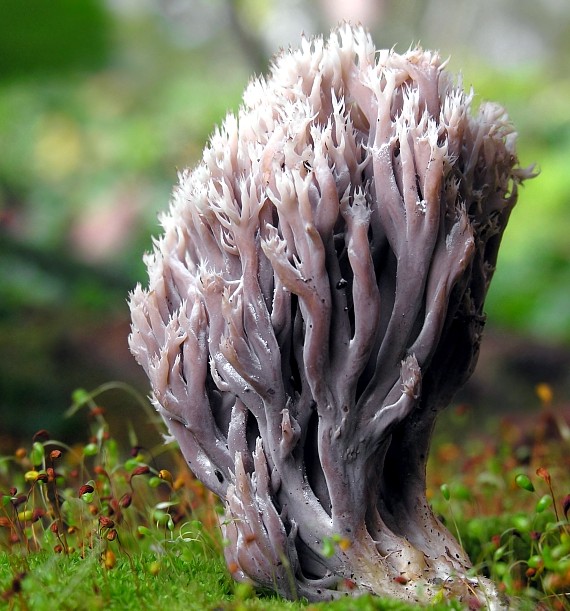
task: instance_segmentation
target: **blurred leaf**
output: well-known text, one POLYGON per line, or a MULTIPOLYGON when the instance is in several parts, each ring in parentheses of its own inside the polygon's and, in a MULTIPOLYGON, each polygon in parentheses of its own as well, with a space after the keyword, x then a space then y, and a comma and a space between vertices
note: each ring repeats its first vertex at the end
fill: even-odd
POLYGON ((44 0, 3 0, 0 4, 0 78, 27 77, 43 73, 61 73, 65 71, 100 67, 105 60, 109 46, 109 23, 104 4, 95 0, 52 0, 48 2, 44 0))

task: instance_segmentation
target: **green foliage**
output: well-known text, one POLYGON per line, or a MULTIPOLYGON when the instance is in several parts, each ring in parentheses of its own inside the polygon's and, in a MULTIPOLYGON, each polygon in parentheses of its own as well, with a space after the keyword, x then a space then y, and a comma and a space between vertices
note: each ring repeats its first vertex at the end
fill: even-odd
POLYGON ((219 602, 220 593, 231 594, 233 587, 225 572, 221 558, 207 558, 200 553, 192 554, 175 543, 166 555, 158 559, 156 553, 150 549, 150 545, 141 544, 141 550, 131 560, 124 554, 116 559, 116 563, 111 567, 109 562, 101 561, 95 551, 83 559, 77 554, 50 554, 46 552, 37 553, 28 558, 22 571, 14 577, 14 562, 5 551, 0 553, 0 582, 10 584, 13 590, 17 577, 22 590, 8 597, 15 601, 25 601, 30 609, 91 609, 104 608, 132 610, 144 608, 204 609, 213 603, 219 602))
MULTIPOLYGON (((25 600, 28 607, 72 609, 106 607, 126 609, 144 607, 154 597, 177 608, 190 598, 197 609, 231 591, 233 587, 225 570, 215 523, 216 507, 212 497, 188 472, 175 454, 161 455, 163 447, 151 452, 135 444, 125 458, 110 432, 104 409, 94 400, 110 388, 105 386, 92 393, 77 389, 69 416, 79 410, 87 411, 91 432, 86 442, 72 447, 51 438, 46 430, 37 431, 29 448, 19 448, 13 456, 0 457, 0 593, 10 602, 25 600), (175 477, 168 468, 159 468, 159 462, 176 465, 175 477)), ((142 409, 150 409, 142 399, 142 409)))
MULTIPOLYGON (((85 441, 69 446, 51 438, 46 430, 39 430, 26 448, 20 448, 12 455, 0 457, 0 597, 13 608, 110 609, 168 608, 173 609, 314 609, 360 611, 413 609, 409 604, 367 596, 316 605, 278 600, 275 596, 232 581, 225 566, 217 524, 218 503, 187 470, 174 446, 164 446, 150 450, 140 447, 133 433, 131 450, 121 447, 112 433, 100 402, 102 394, 114 387, 134 395, 152 420, 155 416, 144 399, 126 385, 108 384, 91 393, 78 388, 68 414, 85 413, 91 432, 85 441)), ((560 496, 570 489, 568 440, 560 438, 545 439, 538 426, 528 449, 517 457, 520 440, 505 426, 494 444, 468 437, 464 455, 451 443, 440 443, 431 460, 428 494, 435 509, 463 543, 475 566, 475 573, 490 576, 520 609, 560 609, 568 602, 566 593, 570 583, 570 495, 560 496)), ((323 554, 348 544, 342 537, 334 537, 323 542, 323 554)), ((441 600, 430 609, 464 609, 462 602, 441 600)))
POLYGON ((564 420, 553 406, 551 390, 543 384, 536 391, 543 405, 527 429, 505 420, 492 434, 470 435, 465 441, 465 448, 461 449, 449 442, 440 443, 430 461, 431 482, 428 491, 434 508, 467 551, 474 565, 474 573, 490 577, 510 598, 518 609, 550 608, 555 609, 567 608, 570 582, 570 525, 568 518, 570 495, 566 494, 570 488, 570 439, 564 420))
POLYGON ((109 19, 102 3, 95 0, 84 0, 80 3, 70 0, 58 0, 48 3, 41 0, 28 0, 24 3, 17 0, 3 0, 0 6, 0 78, 27 78, 48 73, 59 73, 81 69, 99 67, 106 58, 109 42, 109 19))
POLYGON ((547 66, 532 66, 507 73, 498 66, 490 67, 479 63, 471 67, 464 67, 465 74, 469 73, 481 99, 497 100, 507 108, 510 118, 519 130, 519 157, 523 166, 535 164, 540 176, 523 185, 519 197, 519 202, 512 215, 501 248, 497 270, 486 303, 486 308, 493 324, 523 330, 528 333, 557 340, 570 340, 570 294, 567 289, 570 283, 570 251, 567 237, 569 221, 568 202, 570 191, 570 175, 566 169, 566 162, 570 155, 570 121, 566 101, 570 92, 570 78, 554 64, 547 66))
POLYGON ((0 141, 9 143, 10 154, 0 158, 0 304, 12 312, 24 307, 57 308, 63 301, 82 311, 87 307, 105 309, 122 307, 126 293, 145 273, 139 254, 150 247, 150 235, 156 226, 156 214, 166 206, 178 169, 195 163, 210 133, 230 107, 236 108, 249 72, 224 41, 190 51, 175 46, 154 18, 109 17, 100 2, 60 0, 52 5, 39 1, 22 3, 11 0, 0 7, 0 76, 5 73, 1 62, 8 62, 16 78, 0 80, 0 141), (85 254, 114 227, 124 222, 124 234, 112 247, 85 254), (111 31, 113 44, 104 44, 111 31), (59 57, 66 58, 66 66, 59 64, 59 57), (98 62, 88 60, 91 55, 99 57, 98 62), (90 227, 87 237, 81 230, 90 227))

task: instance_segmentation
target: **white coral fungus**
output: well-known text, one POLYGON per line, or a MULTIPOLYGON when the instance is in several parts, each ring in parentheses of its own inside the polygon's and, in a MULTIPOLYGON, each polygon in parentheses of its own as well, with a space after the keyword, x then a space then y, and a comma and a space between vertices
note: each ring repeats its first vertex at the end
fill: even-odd
POLYGON ((517 195, 517 184, 529 174, 517 166, 514 132, 502 108, 485 103, 474 117, 469 109, 473 96, 448 76, 438 55, 416 48, 401 55, 391 50, 376 50, 365 29, 343 26, 324 39, 303 40, 300 49, 281 53, 267 78, 251 81, 237 116, 229 115, 212 137, 197 168, 182 172, 168 212, 161 219, 164 231, 146 260, 150 278, 148 290, 137 286, 130 299, 133 323, 129 347, 150 378, 155 404, 195 474, 222 499, 227 512, 222 522, 227 541, 226 556, 235 578, 272 588, 287 596, 319 600, 366 591, 422 601, 443 587, 450 595, 487 597, 495 604, 492 586, 465 577, 471 563, 455 540, 433 515, 425 497, 425 466, 434 417, 473 370, 483 324, 483 303, 495 265, 500 239, 517 195), (324 551, 330 541, 337 542, 332 553, 324 551))

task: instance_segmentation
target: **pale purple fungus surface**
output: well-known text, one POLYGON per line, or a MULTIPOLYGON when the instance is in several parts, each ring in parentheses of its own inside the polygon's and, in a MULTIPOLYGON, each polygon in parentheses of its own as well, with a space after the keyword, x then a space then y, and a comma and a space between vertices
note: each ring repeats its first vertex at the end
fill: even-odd
POLYGON ((137 287, 131 295, 132 329, 129 347, 150 378, 154 402, 195 475, 222 500, 226 512, 220 521, 227 544, 224 554, 235 578, 273 589, 286 597, 322 600, 367 592, 424 602, 439 591, 462 597, 477 596, 492 607, 502 605, 491 583, 466 576, 471 563, 454 538, 434 516, 425 496, 425 468, 434 420, 474 369, 484 322, 483 306, 504 228, 517 197, 517 185, 531 173, 518 167, 514 132, 502 107, 486 102, 472 115, 472 95, 450 77, 438 55, 415 47, 404 54, 375 48, 366 30, 345 25, 334 31, 328 40, 316 38, 278 56, 268 77, 251 81, 237 116, 229 115, 212 137, 196 169, 182 172, 168 212, 161 217, 163 232, 148 257, 149 288, 137 287))

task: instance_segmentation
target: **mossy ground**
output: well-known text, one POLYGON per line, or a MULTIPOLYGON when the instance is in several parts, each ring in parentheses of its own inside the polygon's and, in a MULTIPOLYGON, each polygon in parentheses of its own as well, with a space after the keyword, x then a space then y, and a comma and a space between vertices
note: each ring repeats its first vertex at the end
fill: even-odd
MULTIPOLYGON (((232 582, 220 558, 206 558, 201 551, 188 553, 179 549, 158 560, 156 554, 150 550, 141 551, 130 560, 122 555, 111 570, 95 554, 87 559, 71 555, 54 555, 46 552, 34 554, 18 567, 6 552, 0 553, 0 583, 5 593, 13 581, 15 570, 22 569, 21 590, 7 599, 9 609, 52 609, 65 610, 118 609, 125 611, 147 609, 159 609, 199 611, 207 610, 264 610, 323 609, 353 611, 392 610, 405 611, 415 607, 395 600, 383 600, 371 596, 314 605, 302 601, 296 602, 285 601, 267 593, 256 593, 251 588, 232 582)), ((457 602, 434 604, 430 609, 462 609, 461 605, 457 602)))
MULTIPOLYGON (((75 392, 73 412, 85 410, 90 433, 71 447, 51 439, 46 431, 39 431, 29 445, 18 449, 13 455, 0 456, 0 607, 17 610, 140 609, 198 610, 285 609, 322 609, 354 611, 413 609, 409 604, 370 596, 344 598, 332 603, 310 604, 305 601, 287 602, 270 593, 254 591, 250 586, 233 582, 223 562, 223 544, 217 526, 218 502, 186 470, 175 447, 164 453, 163 447, 146 450, 133 441, 133 448, 120 448, 108 425, 99 395, 110 390, 108 385, 93 393, 75 392)), ((570 571, 570 460, 568 427, 551 404, 552 398, 542 394, 531 431, 503 420, 492 438, 468 433, 460 447, 436 435, 429 470, 428 496, 434 510, 461 541, 475 565, 475 574, 489 576, 519 609, 569 609, 570 571)), ((431 609, 468 609, 468 602, 434 600, 431 609)), ((462 415, 452 422, 455 427, 471 429, 469 421, 462 415)), ((125 385, 116 385, 116 390, 124 393, 125 385)))

